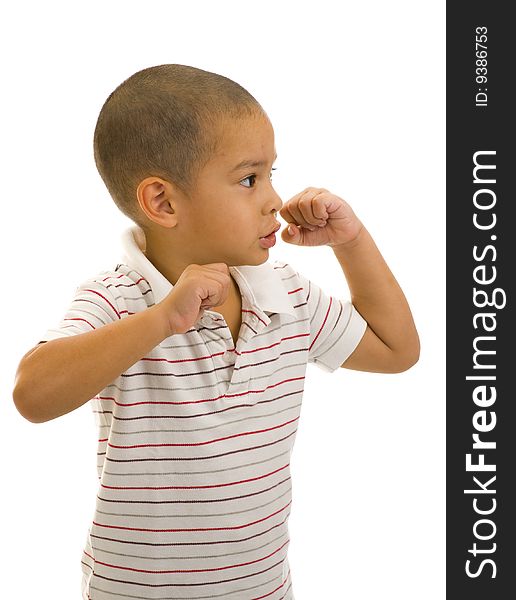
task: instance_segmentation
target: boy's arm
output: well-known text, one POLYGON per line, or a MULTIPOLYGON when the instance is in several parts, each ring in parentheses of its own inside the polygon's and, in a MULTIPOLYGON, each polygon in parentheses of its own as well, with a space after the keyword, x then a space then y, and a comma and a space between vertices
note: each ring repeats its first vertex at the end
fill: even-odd
POLYGON ((419 357, 419 339, 408 303, 401 289, 369 233, 346 202, 323 188, 309 187, 290 199, 280 210, 280 215, 291 225, 282 232, 282 239, 289 243, 302 246, 314 246, 327 245, 332 247, 346 278, 354 306, 368 325, 359 343, 340 367, 373 372, 394 373, 406 370, 416 363, 419 357), (292 229, 293 235, 289 234, 288 229, 292 229))
POLYGON ((18 366, 13 393, 13 400, 20 414, 31 422, 40 423, 54 419, 79 407, 92 398, 169 335, 168 322, 159 304, 142 311, 88 332, 52 340, 37 346, 23 357, 18 366))
POLYGON ((355 349, 341 366, 350 369, 375 372, 390 373, 405 371, 416 363, 419 357, 419 339, 409 306, 404 294, 366 228, 362 227, 358 235, 354 240, 332 248, 345 276, 350 290, 352 303, 368 324, 363 337, 355 349))
MULTIPOLYGON (((60 336, 36 347, 23 356, 17 369, 13 399, 20 414, 30 421, 38 423, 54 419, 75 409, 91 399, 167 337, 188 332, 206 309, 223 304, 227 297, 231 279, 228 266, 223 263, 210 263, 203 265, 192 264, 186 267, 168 295, 158 303, 122 318, 109 287, 96 279, 90 280, 79 287, 68 312, 57 330, 48 330, 47 336, 60 336)), ((103 277, 104 282, 111 278, 103 277)))

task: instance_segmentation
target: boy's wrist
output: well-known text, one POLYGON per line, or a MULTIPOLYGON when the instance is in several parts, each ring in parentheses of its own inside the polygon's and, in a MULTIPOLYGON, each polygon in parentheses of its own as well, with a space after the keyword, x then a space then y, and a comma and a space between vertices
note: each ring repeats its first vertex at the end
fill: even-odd
POLYGON ((361 224, 357 234, 351 239, 344 242, 333 244, 328 244, 334 251, 341 252, 345 252, 353 249, 360 245, 363 241, 367 234, 366 228, 361 224))
POLYGON ((153 321, 156 325, 160 333, 160 342, 174 334, 173 333, 172 328, 169 317, 162 303, 158 303, 148 309, 153 321))

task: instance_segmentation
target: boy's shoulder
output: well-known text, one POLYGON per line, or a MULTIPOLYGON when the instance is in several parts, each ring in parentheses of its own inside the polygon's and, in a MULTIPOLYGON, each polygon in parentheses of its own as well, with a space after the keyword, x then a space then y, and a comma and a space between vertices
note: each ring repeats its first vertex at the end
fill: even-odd
POLYGON ((118 262, 113 268, 100 271, 84 279, 77 288, 77 290, 87 290, 105 292, 109 299, 120 305, 125 305, 127 301, 141 301, 146 305, 153 305, 152 291, 150 284, 144 276, 133 268, 122 262, 118 262))

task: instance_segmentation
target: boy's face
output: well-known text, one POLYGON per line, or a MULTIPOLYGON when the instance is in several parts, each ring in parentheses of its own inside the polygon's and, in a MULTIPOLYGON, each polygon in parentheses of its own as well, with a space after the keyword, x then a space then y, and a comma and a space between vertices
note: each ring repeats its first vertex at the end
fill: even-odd
POLYGON ((201 171, 189 200, 179 207, 176 229, 177 239, 188 254, 190 263, 205 264, 215 262, 223 262, 230 266, 263 264, 269 257, 269 250, 260 238, 269 234, 277 227, 276 211, 280 210, 283 203, 274 189, 270 178, 272 166, 276 157, 273 128, 266 116, 259 116, 224 122, 218 152, 201 171), (261 163, 256 165, 237 166, 244 161, 261 163))

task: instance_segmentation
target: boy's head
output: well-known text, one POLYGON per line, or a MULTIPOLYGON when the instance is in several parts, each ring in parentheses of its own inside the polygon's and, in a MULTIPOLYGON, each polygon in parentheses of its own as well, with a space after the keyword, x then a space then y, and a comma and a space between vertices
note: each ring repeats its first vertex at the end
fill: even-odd
POLYGON ((129 77, 111 93, 100 112, 94 134, 94 156, 98 170, 118 208, 142 228, 148 237, 166 236, 175 249, 188 246, 188 261, 200 264, 220 261, 229 264, 259 264, 268 258, 258 238, 269 233, 282 203, 270 183, 270 169, 276 157, 273 129, 264 110, 251 94, 234 81, 220 75, 185 65, 167 64, 144 69, 129 77), (234 169, 242 161, 263 161, 261 165, 249 165, 234 169))

